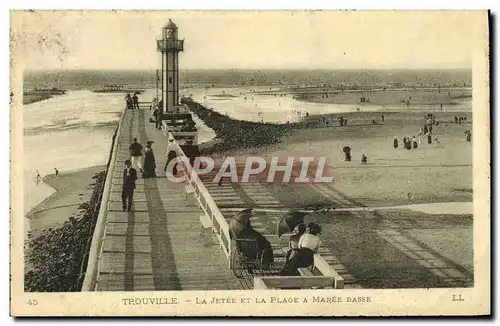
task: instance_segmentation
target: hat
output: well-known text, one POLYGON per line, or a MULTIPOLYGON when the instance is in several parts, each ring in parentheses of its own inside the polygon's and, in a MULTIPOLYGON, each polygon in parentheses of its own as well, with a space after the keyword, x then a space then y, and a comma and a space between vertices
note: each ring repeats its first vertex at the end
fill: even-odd
POLYGON ((131 164, 131 160, 130 159, 126 159, 125 162, 126 165, 128 163, 131 164))
POLYGON ((146 142, 148 143, 146 144, 152 144, 155 142, 150 140, 146 142))
POLYGON ((169 142, 173 142, 175 140, 173 138, 169 138, 169 142))

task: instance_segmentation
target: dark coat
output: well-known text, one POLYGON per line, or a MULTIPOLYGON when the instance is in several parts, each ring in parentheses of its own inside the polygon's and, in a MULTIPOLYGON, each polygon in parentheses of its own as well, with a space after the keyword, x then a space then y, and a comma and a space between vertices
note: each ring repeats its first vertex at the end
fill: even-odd
POLYGON ((151 147, 146 147, 145 153, 144 166, 143 164, 144 172, 144 177, 148 178, 151 177, 156 177, 155 168, 156 170, 156 165, 154 153, 151 147))
POLYGON ((130 175, 127 176, 127 169, 124 169, 123 174, 123 189, 130 191, 132 191, 135 189, 137 177, 137 171, 133 168, 131 166, 130 171, 130 175))

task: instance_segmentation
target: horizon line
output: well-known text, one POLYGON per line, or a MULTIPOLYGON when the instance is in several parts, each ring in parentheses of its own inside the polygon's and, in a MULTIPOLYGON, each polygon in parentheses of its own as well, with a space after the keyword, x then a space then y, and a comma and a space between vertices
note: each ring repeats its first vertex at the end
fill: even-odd
MULTIPOLYGON (((222 70, 245 71, 274 70, 283 70, 306 71, 350 71, 354 70, 377 71, 384 71, 395 70, 406 71, 425 70, 434 71, 439 70, 443 71, 450 70, 467 70, 472 71, 472 68, 459 67, 453 68, 402 68, 397 67, 393 68, 180 68, 179 71, 218 71, 222 70)), ((160 70, 160 68, 56 68, 38 69, 25 69, 24 71, 36 72, 49 71, 153 71, 160 70)))

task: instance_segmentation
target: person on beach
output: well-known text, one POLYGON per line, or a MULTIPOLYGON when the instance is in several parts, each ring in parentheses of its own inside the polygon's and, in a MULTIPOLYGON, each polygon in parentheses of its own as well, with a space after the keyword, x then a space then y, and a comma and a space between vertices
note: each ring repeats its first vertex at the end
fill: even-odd
POLYGON ((398 138, 396 137, 394 137, 393 146, 394 148, 398 148, 398 138))
POLYGON ((418 144, 417 140, 415 136, 412 137, 413 149, 414 149, 418 148, 418 144))
POLYGON ((406 137, 406 140, 405 147, 407 150, 411 150, 412 149, 412 145, 410 137, 406 137))
POLYGON ((57 168, 54 168, 55 172, 55 176, 58 176, 59 172, 57 168))
POLYGON ((382 113, 381 118, 382 122, 386 121, 385 120, 385 118, 383 114, 382 113))
POLYGON ((470 130, 466 130, 465 135, 466 133, 466 140, 467 142, 471 142, 471 132, 470 130))
POLYGON ((345 146, 343 149, 343 151, 345 155, 345 161, 351 161, 351 148, 349 146, 345 146))
POLYGON ((455 124, 458 124, 458 117, 456 116, 454 116, 454 120, 455 124))
POLYGON ((122 207, 124 212, 126 210, 130 212, 132 207, 133 195, 135 188, 135 183, 137 179, 137 172, 132 166, 131 160, 127 159, 125 162, 126 167, 123 172, 122 198, 122 207))
POLYGON ((137 167, 141 173, 142 174, 143 172, 141 158, 142 160, 142 153, 143 147, 139 142, 138 144, 137 138, 134 138, 132 143, 129 148, 132 162, 132 165, 137 167))
POLYGON ((139 100, 137 94, 139 93, 135 92, 133 98, 132 97, 133 103, 133 108, 135 109, 139 109, 139 100))
POLYGON ((406 135, 405 138, 404 136, 402 140, 403 146, 403 148, 406 148, 407 139, 406 135))
POLYGON ((155 173, 156 166, 155 157, 152 148, 153 141, 148 141, 144 151, 145 152, 144 165, 144 169, 143 178, 155 178, 156 176, 156 171, 155 173))
MULTIPOLYGON (((176 146, 173 141, 175 140, 172 138, 170 138, 167 147, 166 153, 167 157, 167 161, 165 167, 164 166, 164 171, 168 173, 167 170, 169 163, 177 157, 177 150, 176 146)), ((172 172, 172 175, 175 176, 177 175, 177 164, 174 164, 172 172)))
POLYGON ((427 139, 428 137, 428 144, 432 144, 432 136, 429 132, 427 139))
POLYGON ((362 154, 361 159, 361 164, 367 164, 367 156, 364 154, 362 154))
POLYGON ((38 170, 36 170, 36 183, 37 187, 38 185, 41 180, 41 176, 38 170))

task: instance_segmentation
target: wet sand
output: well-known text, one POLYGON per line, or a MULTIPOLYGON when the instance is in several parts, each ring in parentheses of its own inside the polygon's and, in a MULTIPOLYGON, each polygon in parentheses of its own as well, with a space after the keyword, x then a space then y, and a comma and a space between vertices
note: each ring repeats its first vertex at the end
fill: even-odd
POLYGON ((316 91, 298 90, 292 93, 295 98, 300 101, 318 103, 325 103, 346 104, 359 105, 361 109, 365 106, 375 105, 386 106, 391 106, 398 105, 404 108, 410 108, 416 106, 432 106, 439 107, 441 104, 452 110, 453 106, 462 104, 472 99, 472 90, 469 88, 425 88, 387 89, 386 91, 379 89, 361 91, 355 90, 340 92, 338 91, 332 92, 327 88, 325 89, 317 89, 316 91))
POLYGON ((96 166, 75 171, 67 172, 61 171, 57 177, 53 174, 44 177, 43 181, 51 187, 55 189, 56 191, 26 214, 27 221, 30 231, 37 233, 45 229, 57 227, 61 225, 78 212, 78 206, 89 200, 92 190, 93 176, 97 173, 105 170, 106 166, 96 166))

